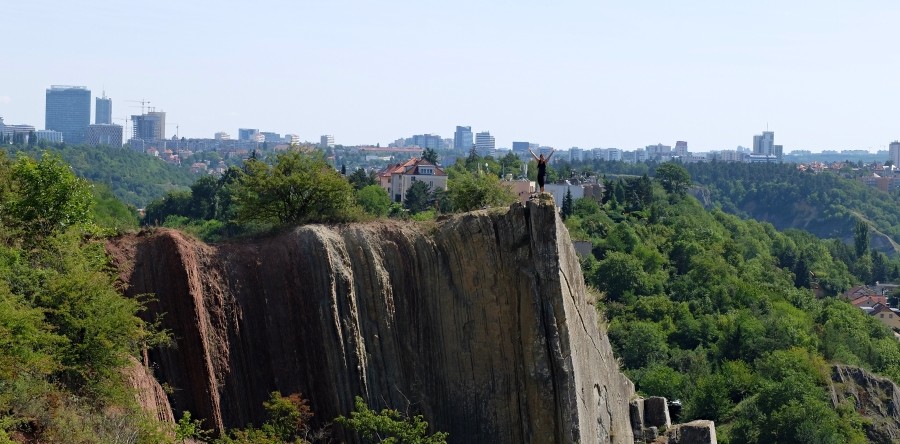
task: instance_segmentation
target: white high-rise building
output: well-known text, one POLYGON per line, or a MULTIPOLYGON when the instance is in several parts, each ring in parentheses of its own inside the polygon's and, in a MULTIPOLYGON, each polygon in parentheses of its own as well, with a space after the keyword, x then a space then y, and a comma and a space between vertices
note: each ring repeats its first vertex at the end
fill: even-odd
POLYGON ((321 149, 333 147, 335 146, 334 136, 332 135, 322 135, 320 138, 320 145, 319 145, 321 149))
POLYGON ((222 131, 214 133, 214 139, 218 141, 221 141, 230 140, 231 138, 230 134, 226 132, 222 131))
POLYGON ((895 141, 889 144, 889 159, 894 166, 900 167, 900 141, 895 141))
POLYGON ((479 155, 484 156, 491 154, 495 149, 495 138, 487 131, 477 133, 475 139, 475 144, 476 150, 479 155))

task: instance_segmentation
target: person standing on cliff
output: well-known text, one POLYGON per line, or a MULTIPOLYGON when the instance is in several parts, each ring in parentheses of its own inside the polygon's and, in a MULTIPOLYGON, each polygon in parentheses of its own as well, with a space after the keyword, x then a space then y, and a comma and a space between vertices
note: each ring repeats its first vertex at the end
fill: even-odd
POLYGON ((555 152, 555 150, 551 148, 550 154, 545 158, 542 152, 539 157, 529 148, 530 153, 537 163, 538 172, 537 177, 538 183, 540 187, 540 192, 543 193, 544 189, 547 163, 555 152))

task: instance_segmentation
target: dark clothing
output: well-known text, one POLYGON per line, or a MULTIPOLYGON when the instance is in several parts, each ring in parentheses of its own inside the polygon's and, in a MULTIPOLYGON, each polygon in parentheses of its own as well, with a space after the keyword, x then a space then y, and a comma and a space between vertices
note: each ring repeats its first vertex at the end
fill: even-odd
POLYGON ((540 187, 544 187, 545 183, 546 169, 546 161, 538 161, 537 167, 538 167, 537 179, 540 187))

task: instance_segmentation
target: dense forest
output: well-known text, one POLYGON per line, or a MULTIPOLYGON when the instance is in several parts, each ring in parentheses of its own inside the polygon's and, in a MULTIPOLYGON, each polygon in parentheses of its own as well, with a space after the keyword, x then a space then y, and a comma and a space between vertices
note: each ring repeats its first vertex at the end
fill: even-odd
POLYGON ((749 443, 776 442, 837 443, 864 442, 862 420, 851 406, 832 406, 826 388, 831 374, 827 363, 840 362, 861 366, 897 380, 900 375, 900 345, 886 327, 835 295, 870 276, 855 276, 851 267, 875 257, 884 262, 887 258, 868 249, 865 229, 859 230, 857 249, 836 241, 824 241, 798 229, 779 232, 769 223, 741 219, 718 209, 709 212, 685 192, 691 178, 683 167, 673 164, 658 168, 651 188, 646 177, 611 180, 604 203, 576 199, 566 222, 574 236, 592 240, 594 254, 583 261, 586 281, 600 292, 601 306, 609 320, 608 334, 627 373, 641 392, 683 401, 682 421, 700 418, 716 420, 720 442, 749 443), (817 299, 813 288, 825 296, 817 299), (683 186, 671 186, 672 178, 683 186))
MULTIPOLYGON (((900 239, 900 194, 887 193, 842 175, 853 171, 819 173, 798 170, 795 164, 756 164, 732 162, 697 162, 683 165, 696 185, 696 194, 707 207, 718 207, 728 213, 773 224, 779 230, 795 228, 810 232, 823 239, 836 238, 848 242, 853 238, 856 222, 863 219, 873 231, 873 246, 880 251, 892 254, 896 253, 896 241, 900 239)), ((564 163, 556 167, 562 171, 561 178, 586 172, 614 175, 653 175, 660 164, 655 162, 632 164, 621 162, 594 161, 588 162, 564 163)))
POLYGON ((113 194, 121 201, 136 208, 143 208, 153 200, 165 195, 168 191, 187 188, 196 179, 196 175, 190 173, 187 168, 169 164, 159 159, 133 150, 101 146, 58 144, 32 144, 28 145, 14 145, 7 149, 10 158, 15 158, 20 152, 34 158, 40 157, 40 153, 47 152, 58 154, 74 171, 78 176, 98 184, 105 184, 113 194))

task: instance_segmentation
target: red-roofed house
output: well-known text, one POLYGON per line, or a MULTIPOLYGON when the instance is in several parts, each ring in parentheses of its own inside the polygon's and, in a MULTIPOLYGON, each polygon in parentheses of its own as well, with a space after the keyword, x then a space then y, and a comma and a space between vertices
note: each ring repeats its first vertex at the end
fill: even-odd
POLYGON ((864 307, 874 307, 876 304, 887 305, 887 297, 882 295, 866 295, 857 298, 851 301, 851 304, 859 308, 864 307))
POLYGON ((843 294, 844 298, 852 301, 864 296, 876 296, 880 295, 874 290, 866 286, 856 286, 853 287, 843 294))
POLYGON ((439 167, 424 159, 415 157, 402 164, 390 165, 378 174, 380 186, 386 190, 393 202, 404 202, 407 190, 416 182, 424 182, 430 185, 432 190, 447 190, 447 174, 439 167))
POLYGON ((896 330, 900 329, 900 311, 897 309, 888 307, 882 304, 876 304, 869 313, 871 315, 883 323, 890 328, 896 330))

